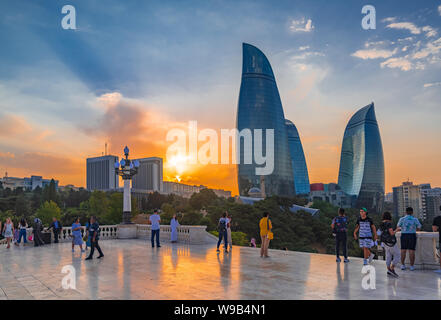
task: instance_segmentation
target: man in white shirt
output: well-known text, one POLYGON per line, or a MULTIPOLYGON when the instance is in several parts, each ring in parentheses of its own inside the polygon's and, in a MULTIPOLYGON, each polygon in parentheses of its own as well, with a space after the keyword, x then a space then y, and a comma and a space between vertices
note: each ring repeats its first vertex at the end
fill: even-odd
POLYGON ((154 242, 155 236, 156 238, 156 244, 158 248, 161 247, 160 244, 159 240, 160 226, 160 217, 157 209, 155 209, 153 214, 149 217, 149 220, 151 224, 151 240, 152 248, 154 248, 155 247, 154 242))

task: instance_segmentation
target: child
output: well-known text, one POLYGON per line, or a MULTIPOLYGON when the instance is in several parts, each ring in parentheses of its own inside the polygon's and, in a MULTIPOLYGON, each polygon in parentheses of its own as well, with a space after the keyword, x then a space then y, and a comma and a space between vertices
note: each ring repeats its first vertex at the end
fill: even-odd
POLYGON ((371 263, 375 255, 370 250, 374 245, 372 238, 373 236, 376 242, 377 240, 377 235, 375 226, 372 221, 368 216, 367 218, 368 213, 366 208, 360 208, 360 216, 357 220, 356 227, 354 231, 354 239, 357 240, 357 232, 359 232, 359 246, 363 249, 364 257, 364 265, 371 263))
POLYGON ((19 246, 18 240, 19 238, 19 230, 20 229, 16 228, 15 227, 13 240, 15 245, 18 246, 19 246))
POLYGON ((395 232, 392 227, 392 218, 390 212, 384 212, 383 217, 383 221, 379 228, 378 232, 380 236, 381 244, 385 251, 386 259, 387 270, 387 274, 394 277, 398 277, 395 271, 395 267, 400 260, 400 251, 398 247, 397 240, 395 234, 395 232))
POLYGON ((348 263, 349 261, 347 257, 347 226, 348 220, 345 214, 345 210, 342 208, 340 208, 338 213, 339 215, 332 220, 331 228, 335 234, 336 239, 336 262, 340 264, 341 260, 339 255, 340 249, 340 244, 343 248, 344 262, 348 263))

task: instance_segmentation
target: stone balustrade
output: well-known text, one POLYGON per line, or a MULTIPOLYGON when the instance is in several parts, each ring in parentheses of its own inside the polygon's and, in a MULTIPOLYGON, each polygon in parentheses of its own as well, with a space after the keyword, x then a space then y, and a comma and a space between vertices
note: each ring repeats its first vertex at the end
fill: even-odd
MULTIPOLYGON (((203 244, 215 241, 206 231, 206 226, 177 226, 178 242, 189 244, 203 244)), ((151 225, 139 224, 132 225, 100 225, 100 240, 114 239, 118 239, 119 230, 120 228, 129 226, 136 230, 133 238, 150 239, 151 235, 151 225)), ((165 242, 169 242, 171 239, 171 227, 168 225, 160 225, 160 241, 165 242)), ((63 228, 59 236, 59 242, 72 242, 72 227, 63 227, 63 228)), ((27 240, 32 234, 32 228, 27 228, 27 240)), ((83 238, 86 233, 86 227, 82 226, 81 231, 83 238)), ((6 244, 6 239, 1 239, 0 244, 6 244)), ((54 239, 53 233, 51 228, 52 238, 52 243, 54 239)))
MULTIPOLYGON (((207 240, 206 226, 178 226, 177 229, 178 238, 178 242, 182 243, 193 244, 205 244, 210 238, 207 240)), ((151 235, 151 225, 139 224, 136 225, 137 231, 137 238, 146 239, 150 239, 151 235)), ((171 239, 171 227, 168 225, 160 225, 160 241, 165 241, 169 242, 171 239)))

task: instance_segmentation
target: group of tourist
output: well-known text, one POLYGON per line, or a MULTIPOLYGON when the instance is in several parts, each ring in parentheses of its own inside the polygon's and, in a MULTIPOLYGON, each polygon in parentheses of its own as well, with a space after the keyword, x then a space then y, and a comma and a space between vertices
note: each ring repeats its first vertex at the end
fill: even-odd
MULTIPOLYGON (((160 242, 160 223, 161 219, 159 213, 159 212, 156 208, 151 216, 150 214, 149 221, 150 225, 151 223, 151 244, 153 249, 155 246, 155 239, 156 241, 156 247, 159 248, 161 247, 160 242)), ((177 243, 178 241, 178 228, 180 225, 177 219, 177 215, 173 213, 173 217, 170 221, 171 235, 171 240, 170 238, 171 243, 177 243)))
MULTIPOLYGON (((42 221, 38 218, 35 218, 32 227, 32 234, 27 238, 27 231, 28 225, 25 219, 21 219, 17 227, 14 227, 12 220, 8 217, 3 225, 0 220, 0 230, 2 230, 2 234, 6 240, 7 248, 8 250, 12 242, 17 246, 19 246, 23 238, 23 244, 33 241, 35 247, 37 247, 45 244, 42 233, 44 229, 42 221)), ((99 225, 94 216, 92 216, 86 224, 86 234, 84 238, 86 243, 86 250, 89 246, 91 249, 90 253, 86 260, 89 260, 93 258, 94 250, 97 249, 99 253, 98 259, 104 256, 98 242, 99 238, 99 225)), ((74 252, 75 245, 79 246, 82 253, 86 251, 83 249, 83 237, 81 232, 82 228, 79 217, 77 218, 72 225, 72 252, 74 252)), ((62 231, 62 224, 54 217, 52 222, 47 230, 48 231, 52 229, 52 232, 54 236, 54 243, 58 243, 60 235, 62 231)))
MULTIPOLYGON (((364 265, 370 264, 375 256, 371 249, 377 245, 379 239, 384 250, 386 260, 387 274, 394 277, 398 277, 395 268, 401 263, 401 270, 406 270, 406 257, 409 253, 409 270, 415 270, 415 253, 417 241, 416 232, 421 230, 422 225, 417 218, 413 216, 413 208, 409 206, 406 210, 406 215, 400 218, 395 229, 392 223, 392 216, 390 212, 383 212, 382 221, 377 230, 365 207, 360 209, 360 215, 357 220, 353 236, 359 241, 359 245, 363 250, 364 260, 364 265), (400 241, 401 249, 399 248, 396 236, 396 232, 401 232, 400 241)), ((344 209, 340 207, 338 216, 333 219, 331 226, 335 238, 336 262, 341 262, 340 255, 340 247, 343 247, 343 254, 345 263, 349 262, 347 254, 347 241, 348 219, 345 215, 344 209)), ((433 223, 433 232, 439 231, 441 236, 441 216, 437 216, 433 223)), ((435 272, 441 272, 441 261, 440 269, 435 272)))

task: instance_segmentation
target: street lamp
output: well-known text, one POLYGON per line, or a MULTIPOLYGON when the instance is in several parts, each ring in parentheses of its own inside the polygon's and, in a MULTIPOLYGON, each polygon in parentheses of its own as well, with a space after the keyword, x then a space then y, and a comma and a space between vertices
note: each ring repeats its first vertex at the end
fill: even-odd
POLYGON ((114 167, 115 165, 115 174, 122 177, 124 181, 123 206, 123 219, 122 224, 131 224, 131 181, 133 176, 137 174, 139 166, 139 160, 131 160, 128 158, 129 154, 129 150, 127 146, 124 149, 125 158, 122 158, 120 162, 115 162, 114 167))

